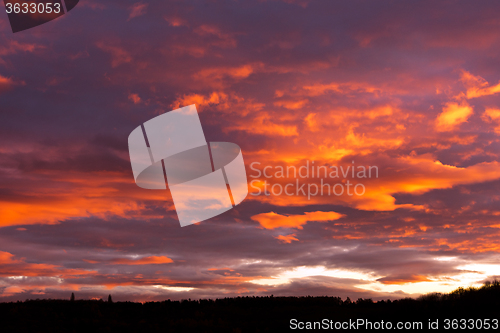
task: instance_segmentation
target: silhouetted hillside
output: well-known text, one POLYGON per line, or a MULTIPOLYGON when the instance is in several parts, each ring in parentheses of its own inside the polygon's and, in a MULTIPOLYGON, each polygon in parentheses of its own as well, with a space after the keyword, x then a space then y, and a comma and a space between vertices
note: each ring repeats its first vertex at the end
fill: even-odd
MULTIPOLYGON (((344 300, 337 297, 243 297, 212 300, 193 300, 140 303, 124 302, 45 300, 30 300, 14 303, 0 303, 0 314, 3 332, 172 332, 278 332, 288 330, 292 319, 296 319, 295 325, 308 322, 321 322, 325 319, 333 326, 335 322, 352 323, 359 319, 372 322, 389 321, 394 325, 398 322, 421 322, 425 329, 431 321, 438 319, 441 330, 447 319, 462 319, 489 319, 488 324, 494 326, 493 319, 500 320, 500 281, 484 284, 481 288, 460 288, 449 294, 429 294, 416 299, 406 299, 374 302, 370 299, 359 299, 353 302, 348 299, 344 300)), ((484 320, 473 325, 485 325, 484 320)))

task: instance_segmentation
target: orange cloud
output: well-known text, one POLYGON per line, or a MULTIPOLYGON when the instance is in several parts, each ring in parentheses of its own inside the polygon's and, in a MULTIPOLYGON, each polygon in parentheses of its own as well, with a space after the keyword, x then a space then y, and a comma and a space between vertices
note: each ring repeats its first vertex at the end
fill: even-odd
POLYGON ((0 75, 0 92, 8 90, 14 83, 12 79, 10 78, 4 77, 0 75))
POLYGON ((294 110, 303 108, 309 101, 306 99, 302 99, 304 100, 296 100, 298 101, 290 100, 283 100, 274 102, 274 105, 277 106, 283 107, 287 109, 294 110))
MULTIPOLYGON (((444 189, 459 185, 478 183, 500 179, 500 162, 485 162, 467 167, 459 167, 443 164, 430 155, 408 156, 396 158, 387 157, 383 165, 379 165, 379 178, 374 171, 371 178, 358 178, 349 179, 351 184, 362 183, 367 191, 361 196, 354 195, 350 196, 345 192, 339 196, 328 194, 327 190, 324 195, 318 194, 309 198, 306 194, 299 193, 293 196, 281 195, 274 195, 271 190, 273 184, 280 184, 282 188, 289 183, 295 183, 296 179, 293 174, 288 178, 279 178, 273 177, 265 180, 263 174, 259 177, 257 172, 253 171, 249 174, 251 183, 249 199, 257 200, 279 206, 302 206, 314 204, 335 204, 348 206, 363 210, 386 211, 392 211, 399 208, 406 208, 416 210, 425 210, 424 206, 409 204, 396 204, 395 194, 404 193, 421 194, 436 189, 444 189), (272 194, 268 196, 262 194, 264 190, 264 179, 268 184, 267 190, 272 194), (259 188, 262 195, 256 195, 259 188)), ((320 178, 299 179, 301 184, 314 184, 320 189, 320 178)), ((327 177, 323 182, 332 185, 339 183, 340 179, 327 177)), ((288 162, 297 169, 306 165, 303 159, 294 164, 288 162)), ((315 166, 330 164, 325 160, 317 159, 315 166)), ((253 166, 262 172, 262 166, 267 165, 261 163, 259 167, 253 166)), ((266 171, 272 176, 273 172, 266 171)), ((268 166, 274 162, 267 162, 268 166)), ((261 155, 262 159, 267 155, 261 155)))
POLYGON ((262 112, 249 119, 242 118, 237 125, 229 126, 224 130, 228 132, 236 130, 250 133, 255 134, 260 134, 270 136, 279 136, 286 137, 297 136, 298 134, 297 125, 288 125, 275 123, 267 112, 262 112))
POLYGON ((228 77, 235 79, 242 79, 246 78, 256 71, 264 67, 263 63, 252 63, 236 67, 225 67, 209 68, 200 70, 199 72, 195 74, 195 78, 199 79, 212 80, 219 80, 223 78, 228 77))
POLYGON ((12 78, 4 77, 1 74, 0 76, 0 93, 10 90, 14 87, 17 86, 22 85, 20 86, 25 85, 25 82, 24 81, 14 80, 12 78))
POLYGON ((382 91, 380 87, 376 87, 370 84, 365 83, 361 82, 348 82, 340 83, 335 82, 327 84, 319 84, 307 85, 302 87, 303 91, 300 93, 309 96, 317 96, 325 94, 332 92, 347 94, 352 93, 356 91, 361 92, 375 93, 379 93, 382 91))
MULTIPOLYGON (((442 238, 434 239, 434 250, 441 250, 444 248, 465 253, 496 253, 500 251, 500 246, 498 242, 498 238, 500 233, 496 233, 492 232, 486 236, 479 236, 473 237, 469 239, 463 240, 458 240, 442 238)), ((473 234, 472 227, 469 233, 473 234)), ((457 229, 459 229, 455 226, 449 226, 457 229)))
POLYGON ((250 113, 253 118, 260 116, 260 111, 265 107, 265 103, 258 103, 251 99, 244 98, 234 93, 227 93, 221 90, 217 90, 206 94, 187 94, 177 97, 175 101, 171 104, 172 109, 176 109, 188 105, 195 104, 199 112, 203 112, 209 106, 211 112, 219 112, 225 114, 230 114, 234 124, 235 124, 232 130, 230 126, 226 126, 222 129, 225 131, 240 129, 247 132, 255 130, 248 127, 249 121, 247 117, 250 113))
POLYGON ((497 126, 493 130, 498 134, 500 134, 500 109, 487 108, 483 114, 482 119, 487 122, 491 122, 496 123, 497 126))
POLYGON ((467 88, 466 96, 468 99, 491 95, 495 94, 500 92, 500 81, 498 84, 491 86, 489 84, 486 80, 479 76, 475 76, 470 73, 466 71, 462 71, 461 75, 461 79, 464 84, 467 88))
POLYGON ((0 276, 5 276, 9 277, 14 276, 48 276, 66 278, 74 277, 78 276, 98 273, 95 271, 84 270, 78 269, 68 269, 52 264, 26 263, 25 258, 15 259, 12 253, 0 251, 0 276))
POLYGON ((396 193, 408 193, 421 194, 434 189, 441 189, 450 188, 456 185, 463 184, 470 184, 493 180, 500 179, 500 166, 498 162, 480 163, 466 168, 462 168, 443 164, 440 162, 429 159, 428 156, 419 158, 411 157, 405 158, 408 169, 408 175, 394 175, 389 178, 384 178, 383 183, 378 185, 372 186, 368 182, 366 186, 367 190, 365 195, 359 198, 353 197, 357 202, 353 205, 357 208, 365 210, 393 210, 399 207, 404 207, 417 209, 421 209, 424 207, 409 205, 395 205, 395 199, 392 195, 396 193))
POLYGON ((220 106, 225 109, 229 107, 229 99, 228 95, 221 91, 215 91, 208 95, 194 94, 188 94, 177 98, 171 105, 173 109, 177 109, 187 105, 195 104, 198 110, 202 113, 204 106, 210 106, 215 105, 220 106))
POLYGON ((168 25, 175 27, 188 26, 188 25, 187 21, 179 17, 173 16, 171 17, 167 17, 163 18, 170 24, 168 25))
POLYGON ((436 127, 437 131, 450 131, 454 129, 459 125, 467 121, 469 117, 473 114, 473 109, 468 103, 464 102, 458 103, 454 102, 450 102, 445 105, 442 113, 437 117, 436 122, 436 127))
POLYGON ((317 211, 315 212, 307 212, 303 215, 283 215, 277 214, 273 212, 267 213, 262 213, 251 217, 252 220, 259 222, 261 226, 267 229, 286 228, 292 228, 303 229, 303 225, 307 224, 307 222, 324 222, 336 220, 345 216, 335 212, 329 212, 317 211))
POLYGON ((147 256, 149 257, 145 257, 138 259, 131 259, 123 258, 112 260, 111 263, 117 265, 139 265, 160 264, 164 264, 171 263, 174 261, 173 260, 165 256, 147 256))
POLYGON ((405 275, 401 276, 388 276, 383 278, 377 279, 377 281, 387 285, 400 285, 409 283, 424 282, 429 282, 433 280, 431 280, 425 276, 421 275, 405 275))
POLYGON ((135 104, 139 104, 141 101, 141 99, 139 95, 134 93, 128 96, 129 100, 130 100, 135 104))
POLYGON ((234 270, 230 268, 226 267, 222 268, 209 268, 208 271, 229 271, 233 272, 234 270))
MULTIPOLYGON (((63 174, 56 172, 45 172, 46 181, 56 183, 58 187, 40 187, 41 185, 30 187, 30 193, 23 197, 0 202, 0 226, 31 224, 54 224, 67 219, 90 216, 94 216, 106 219, 110 216, 121 216, 129 218, 141 216, 141 211, 146 208, 142 201, 152 200, 157 201, 159 205, 164 206, 166 211, 174 209, 166 191, 146 191, 136 187, 128 172, 124 175, 106 172, 97 172, 91 175, 85 173, 67 172, 63 174), (115 187, 120 184, 126 185, 120 190, 115 187)), ((22 182, 28 179, 13 178, 12 180, 22 182)), ((39 182, 35 174, 31 179, 39 182)), ((149 217, 162 217, 157 215, 149 217)))
POLYGON ((310 131, 317 131, 319 130, 317 120, 317 114, 315 113, 309 113, 304 119, 304 121, 308 127, 310 131))
POLYGON ((292 234, 288 235, 280 235, 273 238, 279 239, 278 240, 282 243, 288 244, 293 242, 291 241, 299 241, 295 236, 297 235, 295 234, 292 234))
POLYGON ((8 252, 0 251, 0 264, 5 264, 16 263, 20 261, 18 261, 13 259, 14 255, 8 252))

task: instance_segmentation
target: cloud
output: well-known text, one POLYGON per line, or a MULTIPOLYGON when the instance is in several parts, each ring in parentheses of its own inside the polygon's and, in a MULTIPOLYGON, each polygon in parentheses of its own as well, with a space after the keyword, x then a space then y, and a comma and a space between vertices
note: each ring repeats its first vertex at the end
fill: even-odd
POLYGON ((391 158, 386 156, 374 160, 373 156, 366 157, 366 161, 372 161, 364 163, 358 158, 354 166, 349 160, 343 163, 336 164, 322 163, 319 158, 315 158, 315 170, 322 166, 321 177, 312 177, 312 162, 308 160, 292 161, 284 165, 275 165, 273 170, 268 168, 267 173, 270 177, 264 177, 263 168, 269 165, 273 165, 271 161, 253 165, 253 169, 259 170, 261 175, 256 171, 250 172, 250 181, 255 181, 250 187, 251 199, 282 206, 305 206, 313 204, 333 204, 346 205, 358 209, 372 211, 393 211, 399 208, 405 208, 417 210, 424 210, 425 206, 408 204, 397 204, 395 195, 404 193, 421 194, 434 190, 451 188, 458 185, 478 183, 500 179, 497 162, 485 162, 466 167, 459 167, 444 164, 430 155, 391 158), (345 188, 342 194, 339 189, 336 196, 331 188, 340 182, 349 180, 353 189, 354 184, 362 184, 366 192, 361 196, 350 194, 345 188), (301 168, 309 169, 310 174, 305 178, 290 172, 282 177, 279 173, 280 168, 287 170, 290 166, 297 170, 301 168), (271 188, 276 184, 280 185, 282 189, 289 184, 294 184, 287 190, 297 194, 292 196, 280 195, 275 195, 271 188), (352 178, 352 166, 357 171, 363 166, 367 172, 366 178, 352 178), (264 194, 265 180, 268 184, 267 189, 270 195, 258 195, 257 187, 264 194), (297 190, 296 180, 306 188, 303 194, 297 190), (318 188, 316 195, 309 196, 306 192, 310 185, 312 194, 318 188), (334 165, 339 171, 338 178, 331 172, 334 165), (387 167, 391 169, 390 176, 383 174, 387 167), (329 185, 330 189, 326 188, 321 193, 322 183, 329 185), (340 166, 348 177, 344 180, 340 166), (328 172, 325 178, 324 170, 325 166, 328 172), (368 171, 371 167, 371 178, 368 171))
POLYGON ((298 136, 297 126, 293 125, 278 124, 272 121, 271 116, 268 114, 263 112, 254 118, 249 121, 242 121, 239 125, 231 126, 227 130, 237 130, 251 132, 256 134, 260 134, 272 136, 285 136, 283 137, 298 136), (253 130, 247 127, 248 123, 253 124, 253 130))
POLYGON ((487 108, 483 114, 482 119, 487 122, 496 124, 496 126, 493 130, 498 134, 500 134, 500 109, 492 108, 487 108))
POLYGON ((14 82, 11 78, 4 77, 0 75, 0 93, 1 93, 10 89, 14 86, 15 83, 14 82))
POLYGON ((377 281, 381 282, 381 283, 390 285, 392 284, 399 285, 418 282, 427 282, 432 281, 425 276, 408 274, 407 275, 395 276, 387 276, 383 278, 377 279, 377 281))
MULTIPOLYGON (((199 35, 204 37, 211 36, 216 36, 219 40, 212 42, 212 46, 213 45, 226 48, 232 47, 236 47, 237 43, 236 38, 235 40, 231 34, 222 32, 221 29, 213 25, 209 25, 205 24, 198 27, 194 29, 194 32, 199 35)), ((173 20, 174 24, 182 24, 181 21, 173 20)))
POLYGON ((261 63, 254 63, 250 64, 247 64, 235 67, 225 67, 209 68, 203 69, 194 75, 194 78, 208 81, 221 80, 227 78, 229 78, 237 80, 241 80, 246 78, 260 69, 264 65, 261 63))
MULTIPOLYGON (((498 110, 498 4, 482 2, 453 6, 430 1, 428 5, 384 6, 367 1, 363 6, 328 2, 309 2, 306 9, 280 1, 193 6, 184 2, 132 2, 109 0, 105 6, 89 2, 86 9, 71 20, 57 20, 15 40, 8 34, 0 36, 1 107, 0 138, 0 205, 2 250, 0 288, 2 301, 41 297, 68 298, 73 290, 78 298, 106 297, 110 292, 116 300, 153 300, 264 295, 333 295, 347 297, 399 298, 471 285, 494 275, 499 249, 500 140, 498 110), (144 191, 133 184, 126 138, 135 127, 161 113, 195 103, 208 141, 234 142, 241 146, 245 163, 260 162, 262 166, 301 166, 314 161, 316 166, 378 166, 379 177, 360 180, 367 188, 364 196, 250 196, 233 210, 189 228, 180 228, 169 191, 144 191), (145 19, 147 14, 147 25, 163 33, 145 33, 145 19), (475 262, 490 266, 470 268, 475 262)), ((284 185, 296 179, 273 177, 267 181, 284 185)), ((308 178, 304 184, 319 184, 320 178, 308 178)))
POLYGON ((496 94, 500 92, 500 81, 497 85, 490 86, 486 80, 479 76, 475 76, 470 73, 466 71, 461 71, 461 79, 464 84, 467 88, 466 97, 469 99, 492 95, 496 94))
POLYGON ((165 256, 147 256, 149 257, 145 257, 138 259, 133 259, 123 258, 111 260, 111 263, 115 265, 139 265, 160 264, 164 264, 171 263, 174 261, 173 260, 165 256))
POLYGON ((187 21, 179 17, 173 16, 167 16, 169 17, 165 17, 165 19, 169 24, 170 26, 177 27, 188 26, 188 25, 187 21))
POLYGON ((473 114, 473 109, 470 105, 465 102, 460 103, 450 102, 445 105, 441 114, 437 117, 436 122, 436 129, 439 131, 450 131, 455 129, 459 125, 467 121, 469 117, 473 114))
POLYGON ((177 109, 187 105, 195 104, 201 113, 205 106, 217 105, 218 106, 222 105, 226 110, 229 106, 229 98, 227 94, 222 91, 213 91, 209 96, 205 96, 200 94, 191 94, 182 96, 178 98, 172 105, 172 109, 177 109))
POLYGON ((42 50, 47 47, 36 43, 26 43, 20 42, 16 40, 9 40, 4 41, 4 42, 0 48, 0 64, 5 64, 4 58, 7 58, 7 56, 15 55, 21 53, 33 53, 37 51, 42 50))
POLYGON ((128 20, 130 20, 133 18, 141 16, 145 14, 146 14, 147 9, 149 4, 138 2, 132 5, 129 10, 130 10, 130 12, 128 20))
POLYGON ((339 219, 345 215, 334 212, 327 212, 317 211, 315 212, 305 212, 304 215, 283 215, 277 214, 273 212, 267 213, 263 213, 252 216, 252 220, 259 222, 261 226, 267 229, 286 228, 293 228, 302 229, 304 225, 310 222, 322 222, 333 221, 339 219))
POLYGON ((111 55, 111 66, 114 68, 126 63, 130 63, 132 60, 131 54, 121 47, 115 45, 111 45, 105 42, 97 42, 96 45, 98 47, 111 55))
POLYGON ((293 243, 291 242, 293 241, 299 241, 295 236, 297 235, 295 234, 291 234, 289 235, 281 235, 274 237, 277 239, 282 243, 287 244, 293 243))
POLYGON ((141 99, 139 95, 134 93, 133 94, 129 94, 128 99, 134 103, 135 104, 139 104, 141 101, 141 99))
POLYGON ((5 277, 18 277, 16 276, 25 277, 23 276, 38 277, 43 276, 47 277, 70 278, 94 274, 97 272, 93 270, 69 269, 56 265, 41 263, 27 263, 24 258, 14 259, 14 255, 8 252, 0 251, 0 265, 1 269, 0 276, 5 277))
POLYGON ((283 100, 274 102, 275 107, 276 106, 279 106, 288 109, 293 110, 298 109, 302 109, 308 102, 308 100, 304 100, 306 99, 302 100, 295 101, 291 100, 283 100))

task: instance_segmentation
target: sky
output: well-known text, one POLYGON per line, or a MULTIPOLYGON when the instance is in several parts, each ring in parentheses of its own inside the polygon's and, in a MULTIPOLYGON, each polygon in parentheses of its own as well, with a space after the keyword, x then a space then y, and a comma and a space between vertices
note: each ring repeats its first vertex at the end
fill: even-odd
POLYGON ((344 298, 396 299, 478 285, 500 277, 500 26, 498 1, 292 1, 166 1, 82 0, 71 12, 43 25, 13 34, 3 7, 0 11, 0 301, 51 298, 103 299, 110 293, 115 301, 148 301, 246 296, 338 296, 344 298), (242 148, 250 194, 234 209, 198 224, 181 228, 169 190, 144 190, 134 183, 128 150, 128 135, 140 124, 163 113, 195 103, 207 142, 234 142, 242 148), (321 181, 338 192, 320 195, 321 181), (291 196, 279 192, 288 185, 291 196), (318 178, 319 169, 330 173, 318 178), (309 177, 292 174, 294 169, 309 177))

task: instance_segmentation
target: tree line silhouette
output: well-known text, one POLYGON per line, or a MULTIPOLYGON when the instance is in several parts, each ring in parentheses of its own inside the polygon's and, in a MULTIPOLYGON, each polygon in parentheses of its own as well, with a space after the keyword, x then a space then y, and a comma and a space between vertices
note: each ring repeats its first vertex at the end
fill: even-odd
POLYGON ((289 330, 290 320, 294 318, 301 321, 320 321, 325 318, 336 321, 355 320, 361 318, 368 320, 403 321, 421 320, 426 325, 429 320, 442 319, 500 319, 500 281, 486 282, 481 288, 459 288, 448 294, 432 293, 414 299, 384 300, 375 302, 371 299, 343 300, 339 297, 276 297, 272 296, 190 300, 137 303, 133 302, 114 302, 109 294, 107 303, 102 300, 76 300, 73 292, 69 300, 28 300, 21 302, 0 303, 0 318, 3 332, 114 332, 131 330, 154 332, 277 332, 289 330))

